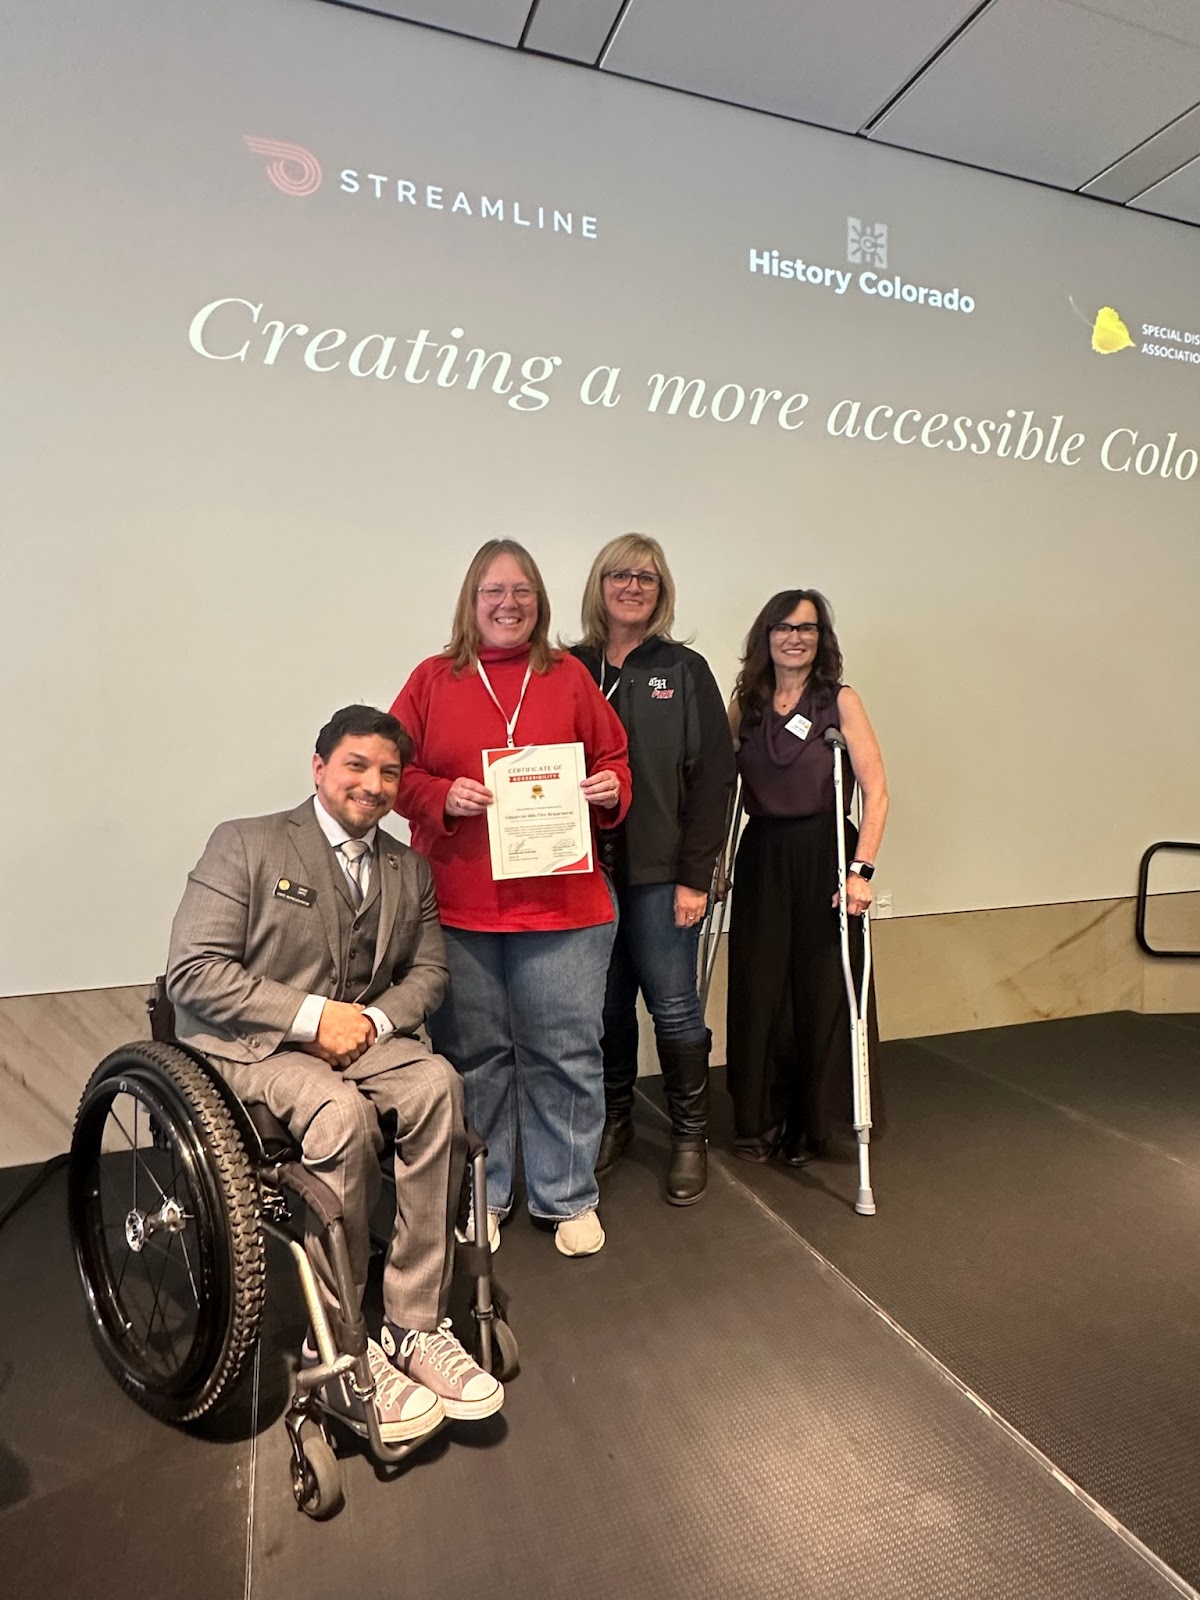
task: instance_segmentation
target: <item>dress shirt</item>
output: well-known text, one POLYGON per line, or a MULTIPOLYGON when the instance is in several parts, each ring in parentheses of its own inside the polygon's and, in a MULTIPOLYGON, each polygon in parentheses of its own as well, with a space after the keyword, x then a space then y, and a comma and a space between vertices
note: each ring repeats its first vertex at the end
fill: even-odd
MULTIPOLYGON (((310 993, 303 1001, 283 1042, 311 1042, 316 1039, 321 1014, 327 997, 310 993)), ((353 885, 344 856, 337 847, 352 837, 322 806, 318 797, 314 794, 313 803, 316 819, 335 854, 348 885, 353 885)), ((362 859, 360 870, 360 886, 364 903, 370 884, 374 863, 377 828, 373 826, 363 838, 370 848, 362 859)), ((390 1019, 379 1008, 368 1006, 363 1011, 375 1025, 377 1041, 394 1031, 390 1019)))

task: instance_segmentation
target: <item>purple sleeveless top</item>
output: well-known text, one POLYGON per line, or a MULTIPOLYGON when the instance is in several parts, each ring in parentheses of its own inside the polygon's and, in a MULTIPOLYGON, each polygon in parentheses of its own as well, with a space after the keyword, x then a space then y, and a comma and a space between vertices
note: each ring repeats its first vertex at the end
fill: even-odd
MULTIPOLYGON (((749 817, 801 818, 833 812, 835 803, 833 776, 833 752, 825 742, 826 729, 840 726, 836 691, 806 691, 796 707, 783 717, 768 703, 761 722, 743 732, 737 758, 744 808, 749 817), (805 737, 799 737, 785 726, 798 714, 812 723, 805 737)), ((852 769, 845 753, 843 757, 843 795, 848 812, 853 794, 854 782, 852 769)))

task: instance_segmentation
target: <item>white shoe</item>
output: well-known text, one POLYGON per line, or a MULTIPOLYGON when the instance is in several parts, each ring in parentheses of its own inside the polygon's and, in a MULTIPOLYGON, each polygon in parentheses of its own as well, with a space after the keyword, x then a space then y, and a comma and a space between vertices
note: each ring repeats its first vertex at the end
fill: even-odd
POLYGON ((568 1256, 582 1256, 593 1255, 601 1250, 605 1242, 605 1234, 595 1209, 590 1209, 571 1219, 557 1223, 555 1234, 555 1244, 558 1251, 568 1256))
MULTIPOLYGON (((500 1215, 489 1210, 487 1227, 489 1244, 493 1254, 499 1249, 501 1240, 500 1235, 500 1215)), ((474 1217, 473 1213, 468 1216, 466 1227, 462 1229, 455 1229, 455 1237, 460 1244, 474 1243, 475 1237, 474 1217)))

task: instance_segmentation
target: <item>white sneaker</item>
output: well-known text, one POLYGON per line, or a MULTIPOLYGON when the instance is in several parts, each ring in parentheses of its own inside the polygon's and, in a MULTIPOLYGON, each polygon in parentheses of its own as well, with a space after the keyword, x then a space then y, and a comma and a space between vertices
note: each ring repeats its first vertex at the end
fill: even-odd
POLYGON ((586 1256, 600 1252, 605 1242, 605 1234, 595 1209, 590 1209, 571 1219, 557 1223, 555 1234, 555 1244, 560 1253, 569 1256, 586 1256))
MULTIPOLYGON (((493 1254, 499 1249, 501 1241, 500 1232, 500 1215, 489 1210, 487 1227, 489 1243, 493 1254)), ((465 1229, 455 1229, 455 1237, 460 1244, 473 1243, 475 1238, 474 1216, 472 1212, 468 1217, 465 1229)))

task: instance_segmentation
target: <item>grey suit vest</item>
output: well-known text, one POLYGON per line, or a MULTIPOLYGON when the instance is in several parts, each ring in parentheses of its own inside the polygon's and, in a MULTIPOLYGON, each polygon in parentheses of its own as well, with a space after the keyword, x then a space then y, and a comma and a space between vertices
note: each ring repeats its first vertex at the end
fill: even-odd
MULTIPOLYGON (((356 915, 341 893, 336 896, 340 935, 339 985, 335 998, 340 1001, 355 1001, 369 984, 374 968, 380 914, 379 861, 377 852, 372 861, 371 880, 367 897, 356 915)), ((341 868, 335 865, 335 871, 341 877, 341 868)))

